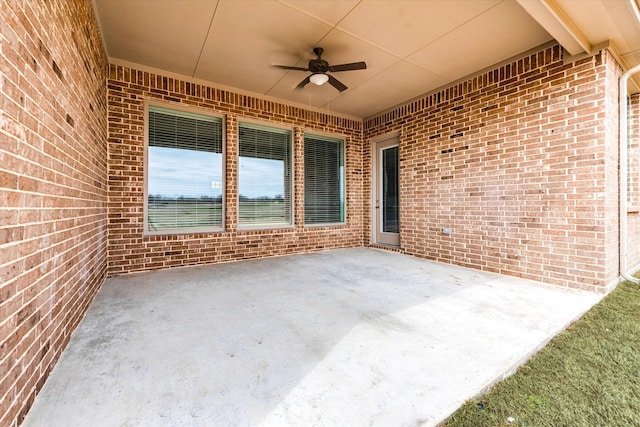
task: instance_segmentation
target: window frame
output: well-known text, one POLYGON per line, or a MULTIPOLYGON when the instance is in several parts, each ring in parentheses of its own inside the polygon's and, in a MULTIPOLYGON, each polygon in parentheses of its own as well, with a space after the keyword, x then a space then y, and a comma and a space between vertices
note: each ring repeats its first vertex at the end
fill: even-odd
POLYGON ((259 120, 245 117, 236 117, 237 131, 236 135, 237 141, 236 163, 237 167, 236 174, 236 207, 237 205, 236 220, 238 231, 295 229, 295 215, 296 210, 295 199, 295 187, 296 183, 295 174, 296 159, 295 154, 295 148, 296 128, 275 122, 259 120), (275 223, 249 224, 245 225, 241 224, 240 199, 240 157, 241 149, 240 132, 243 125, 247 125, 249 127, 280 130, 289 133, 290 170, 289 183, 290 210, 289 215, 290 218, 288 223, 275 223))
POLYGON ((226 231, 226 194, 227 190, 226 181, 226 152, 227 148, 226 139, 226 123, 225 116, 208 110, 194 107, 148 99, 144 101, 144 148, 143 159, 144 191, 143 198, 144 202, 143 211, 143 236, 181 235, 185 234, 208 233, 217 233, 226 231), (210 226, 175 228, 169 228, 158 230, 152 230, 149 225, 149 139, 149 112, 151 107, 155 107, 171 111, 183 112, 189 114, 211 117, 221 120, 221 204, 221 222, 220 226, 210 226))
POLYGON ((347 150, 348 140, 346 135, 319 131, 312 129, 305 129, 303 133, 303 149, 302 147, 303 160, 302 164, 305 172, 303 173, 302 192, 304 196, 304 203, 303 222, 305 228, 330 227, 346 226, 348 217, 347 188, 347 150), (338 222, 310 223, 306 223, 306 180, 303 178, 306 173, 306 164, 304 156, 305 145, 307 135, 321 140, 324 139, 326 140, 341 141, 342 145, 342 157, 343 173, 341 177, 341 184, 342 198, 341 202, 342 210, 342 221, 338 222))

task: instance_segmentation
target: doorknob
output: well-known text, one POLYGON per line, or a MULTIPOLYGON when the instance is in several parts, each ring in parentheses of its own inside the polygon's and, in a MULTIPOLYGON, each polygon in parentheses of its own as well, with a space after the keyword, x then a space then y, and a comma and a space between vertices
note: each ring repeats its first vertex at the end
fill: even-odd
POLYGON ((378 209, 379 209, 379 200, 376 200, 375 208, 378 209))

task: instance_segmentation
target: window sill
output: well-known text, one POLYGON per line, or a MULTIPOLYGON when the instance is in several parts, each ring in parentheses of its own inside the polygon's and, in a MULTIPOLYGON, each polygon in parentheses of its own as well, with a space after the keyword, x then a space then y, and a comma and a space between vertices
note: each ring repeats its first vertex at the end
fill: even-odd
POLYGON ((344 227, 347 225, 345 221, 340 223, 331 223, 311 224, 305 224, 304 227, 305 229, 322 228, 335 228, 344 227))
POLYGON ((143 237, 158 237, 167 236, 182 235, 201 234, 205 234, 224 233, 226 230, 223 228, 191 228, 189 229, 177 229, 161 230, 153 231, 146 230, 142 232, 143 237))
POLYGON ((237 231, 241 232, 248 231, 259 231, 280 230, 292 230, 296 228, 291 224, 266 224, 264 225, 238 226, 237 231))

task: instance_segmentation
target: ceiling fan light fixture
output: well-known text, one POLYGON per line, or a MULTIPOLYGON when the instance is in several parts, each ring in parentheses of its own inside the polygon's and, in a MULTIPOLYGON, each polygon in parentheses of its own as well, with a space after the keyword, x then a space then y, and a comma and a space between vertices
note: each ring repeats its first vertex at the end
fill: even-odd
POLYGON ((309 81, 314 84, 319 86, 322 85, 328 81, 329 79, 328 75, 327 75, 323 73, 315 73, 310 76, 309 81))

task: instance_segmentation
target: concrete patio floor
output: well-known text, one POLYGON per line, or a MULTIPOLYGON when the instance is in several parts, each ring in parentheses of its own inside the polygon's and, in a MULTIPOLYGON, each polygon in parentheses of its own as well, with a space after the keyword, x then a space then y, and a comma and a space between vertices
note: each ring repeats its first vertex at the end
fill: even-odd
POLYGON ((513 370, 552 337, 596 303, 602 296, 423 260, 391 252, 365 248, 358 248, 206 266, 191 267, 113 277, 106 281, 35 402, 22 426, 369 426, 436 425, 461 404, 513 370))

